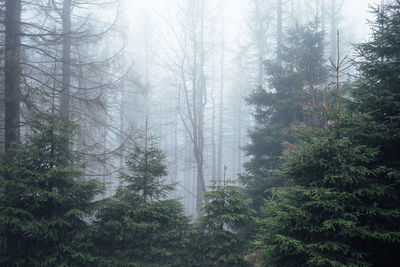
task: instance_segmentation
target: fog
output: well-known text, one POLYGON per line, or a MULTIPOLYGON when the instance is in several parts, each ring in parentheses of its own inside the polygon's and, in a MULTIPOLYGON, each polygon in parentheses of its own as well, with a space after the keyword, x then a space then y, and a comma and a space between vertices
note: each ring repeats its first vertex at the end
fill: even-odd
POLYGON ((0 266, 380 266, 395 266, 400 246, 399 187, 400 182, 399 133, 400 129, 399 66, 400 0, 34 0, 0 0, 0 266))
MULTIPOLYGON (((138 79, 147 84, 147 91, 139 96, 146 99, 142 101, 132 99, 127 108, 125 116, 131 118, 135 127, 142 128, 147 115, 152 134, 159 136, 160 144, 168 156, 170 181, 179 181, 178 190, 174 196, 181 198, 189 214, 195 214, 196 176, 196 164, 191 145, 177 107, 179 75, 176 67, 182 55, 182 34, 186 34, 181 21, 185 19, 185 9, 190 3, 186 1, 163 1, 159 0, 141 1, 120 1, 120 26, 123 33, 127 59, 125 63, 133 67, 138 79), (139 105, 145 101, 145 106, 139 105)), ((204 113, 204 175, 206 182, 223 179, 223 165, 227 167, 226 176, 237 181, 237 174, 242 172, 242 165, 247 159, 241 149, 248 142, 247 131, 254 125, 251 108, 246 105, 245 99, 257 86, 256 74, 258 66, 254 59, 258 47, 250 25, 254 19, 257 1, 248 1, 233 0, 229 1, 204 1, 204 32, 205 66, 207 102, 204 113), (220 117, 221 89, 223 92, 222 117, 220 117), (221 134, 219 127, 221 118, 223 124, 221 134), (221 140, 222 148, 217 146, 221 140)), ((333 1, 336 3, 335 26, 341 35, 341 46, 345 55, 353 57, 352 44, 369 39, 370 29, 367 21, 373 18, 370 7, 381 3, 378 1, 333 1)), ((326 51, 330 49, 331 13, 332 3, 328 1, 288 1, 283 8, 283 30, 288 29, 295 23, 306 23, 315 21, 315 16, 324 21, 326 37, 325 41, 326 51)), ((272 57, 276 46, 276 2, 259 1, 266 9, 257 11, 270 16, 266 22, 268 28, 264 38, 265 59, 272 57)), ((123 88, 126 94, 134 93, 135 88, 123 88)), ((266 86, 268 77, 264 77, 263 85, 266 86)), ((328 61, 329 51, 324 58, 328 61)))

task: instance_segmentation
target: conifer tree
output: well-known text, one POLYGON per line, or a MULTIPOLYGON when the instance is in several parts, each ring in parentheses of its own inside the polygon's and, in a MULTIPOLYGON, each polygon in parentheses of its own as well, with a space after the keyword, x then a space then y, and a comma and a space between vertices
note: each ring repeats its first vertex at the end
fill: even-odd
POLYGON ((165 178, 167 174, 167 167, 164 162, 166 158, 164 152, 158 148, 155 137, 151 136, 149 137, 145 137, 144 144, 139 145, 135 145, 131 153, 129 153, 126 163, 128 172, 121 172, 121 179, 127 183, 126 188, 130 191, 135 193, 141 195, 144 201, 151 199, 159 199, 167 196, 167 194, 174 190, 174 184, 165 184, 165 178))
POLYGON ((94 225, 93 233, 94 235, 93 240, 94 244, 93 249, 96 256, 96 266, 182 266, 185 238, 189 232, 189 218, 185 216, 183 206, 177 200, 145 201, 139 196, 130 192, 120 188, 115 196, 107 200, 96 216, 97 220, 94 225))
POLYGON ((285 181, 286 186, 269 190, 272 197, 264 204, 265 219, 257 239, 266 261, 270 266, 397 266, 400 243, 400 186, 399 155, 395 152, 399 147, 399 132, 400 104, 399 85, 400 69, 398 63, 400 56, 400 0, 375 10, 377 18, 373 26, 373 40, 358 46, 360 76, 352 91, 353 96, 349 101, 348 114, 341 119, 341 124, 325 130, 313 131, 304 142, 291 151, 282 169, 274 175, 285 181))
MULTIPOLYGON (((263 204, 264 190, 282 183, 271 176, 270 171, 279 167, 282 163, 282 157, 284 150, 297 142, 296 132, 292 129, 295 124, 306 125, 313 125, 314 115, 318 112, 316 103, 321 99, 321 93, 317 91, 318 86, 323 86, 327 77, 327 71, 323 64, 323 55, 324 51, 323 40, 323 32, 319 31, 317 25, 310 24, 303 26, 297 25, 287 33, 286 44, 282 48, 278 57, 275 61, 267 61, 266 66, 267 75, 269 79, 269 89, 259 88, 248 97, 248 104, 255 106, 255 118, 258 124, 249 134, 251 142, 245 148, 245 152, 252 158, 244 165, 246 172, 241 177, 241 181, 252 198, 254 204, 257 209, 263 204)), ((316 121, 317 126, 321 123, 316 121)))
POLYGON ((250 207, 250 200, 246 199, 242 187, 231 185, 219 185, 215 184, 209 187, 210 191, 204 193, 205 202, 202 208, 204 216, 200 218, 197 227, 197 232, 192 235, 192 239, 189 245, 192 251, 189 255, 191 263, 190 266, 248 266, 248 264, 244 259, 250 244, 242 236, 244 228, 252 219, 253 211, 250 207))
POLYGON ((379 124, 379 130, 368 139, 368 144, 379 148, 378 160, 376 164, 381 166, 382 172, 374 179, 375 195, 367 197, 368 203, 373 203, 378 212, 365 215, 362 222, 370 227, 375 232, 374 236, 368 236, 356 245, 369 253, 367 260, 375 266, 396 266, 397 259, 400 249, 400 157, 399 153, 400 147, 400 44, 400 0, 394 0, 373 9, 376 18, 372 25, 372 40, 361 44, 357 46, 360 75, 355 88, 352 93, 353 97, 352 109, 357 113, 369 114, 374 122, 379 124))
POLYGON ((27 141, 23 144, 16 146, 13 152, 14 158, 10 161, 0 161, 0 186, 3 191, 0 196, 0 204, 1 244, 5 246, 0 259, 0 265, 5 266, 80 266, 90 264, 94 259, 88 252, 91 245, 85 237, 88 227, 84 218, 91 214, 94 208, 93 198, 102 191, 102 186, 97 180, 81 181, 82 167, 79 154, 71 149, 74 130, 74 126, 70 123, 60 119, 53 111, 48 113, 34 113, 29 123, 32 132, 27 137, 27 141))
POLYGON ((269 190, 272 197, 264 205, 264 217, 260 233, 257 239, 267 264, 274 266, 370 266, 366 260, 367 252, 357 246, 357 242, 361 242, 367 236, 371 237, 379 233, 372 230, 372 225, 360 223, 369 214, 377 215, 380 211, 372 202, 366 200, 379 199, 386 190, 376 188, 376 176, 382 174, 381 166, 374 165, 379 149, 364 144, 365 137, 374 135, 380 127, 372 122, 368 123, 362 118, 343 118, 341 127, 333 127, 326 130, 319 130, 302 143, 292 150, 280 172, 274 173, 287 185, 269 190))
POLYGON ((106 199, 96 215, 97 220, 94 224, 93 231, 94 252, 96 256, 96 266, 182 266, 183 259, 182 254, 189 229, 189 218, 185 216, 183 206, 179 201, 174 199, 160 200, 173 190, 174 185, 165 183, 166 168, 164 152, 157 146, 154 137, 147 137, 142 145, 136 145, 127 160, 127 171, 122 173, 120 178, 125 182, 117 190, 115 196, 106 199))

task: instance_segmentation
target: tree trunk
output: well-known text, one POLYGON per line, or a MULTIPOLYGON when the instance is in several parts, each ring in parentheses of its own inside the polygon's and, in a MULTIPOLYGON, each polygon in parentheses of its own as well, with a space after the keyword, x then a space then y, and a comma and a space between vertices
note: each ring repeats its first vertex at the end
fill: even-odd
POLYGON ((242 105, 240 105, 240 107, 238 111, 238 125, 237 123, 238 129, 237 127, 238 135, 238 139, 237 156, 237 161, 238 171, 236 171, 240 174, 242 171, 241 167, 242 167, 242 128, 242 105))
POLYGON ((325 13, 326 15, 325 6, 325 0, 321 0, 321 9, 320 14, 321 12, 320 18, 321 30, 324 34, 325 36, 325 13))
POLYGON ((283 40, 282 31, 283 24, 282 21, 282 0, 278 0, 277 5, 277 53, 278 59, 280 58, 282 47, 283 40))
POLYGON ((62 87, 60 109, 60 113, 64 118, 68 118, 70 111, 70 98, 71 91, 70 93, 71 75, 71 0, 64 0, 63 3, 62 17, 63 33, 63 44, 62 67, 62 87))
POLYGON ((212 179, 215 180, 217 179, 217 175, 216 148, 215 132, 216 112, 215 93, 215 89, 213 86, 212 108, 212 131, 211 135, 212 141, 212 179))
POLYGON ((220 94, 219 99, 220 97, 220 101, 219 106, 220 104, 219 111, 219 123, 218 142, 218 150, 217 169, 217 179, 222 179, 222 157, 223 149, 222 151, 223 143, 223 132, 222 134, 223 128, 223 88, 220 88, 220 94))
POLYGON ((204 72, 205 57, 204 44, 204 1, 200 1, 199 5, 200 11, 200 35, 197 45, 195 41, 194 63, 193 80, 193 125, 194 151, 196 162, 197 173, 196 186, 196 210, 198 218, 202 215, 201 210, 203 202, 203 194, 206 190, 203 170, 204 164, 204 157, 203 153, 204 145, 204 114, 207 97, 206 94, 206 82, 204 72), (196 67, 197 57, 199 61, 198 72, 196 67))
POLYGON ((21 45, 20 37, 21 33, 21 0, 6 0, 5 29, 5 151, 8 155, 13 143, 18 143, 20 138, 20 132, 19 128, 20 124, 20 82, 21 70, 20 61, 21 57, 20 53, 21 45))
POLYGON ((224 95, 223 93, 224 89, 224 55, 225 57, 224 50, 225 43, 224 36, 224 17, 223 19, 221 37, 221 48, 220 69, 220 92, 219 99, 220 97, 219 110, 219 128, 218 149, 218 157, 217 170, 218 180, 222 179, 222 169, 223 161, 222 163, 223 152, 222 148, 223 148, 223 117, 224 95))
POLYGON ((257 1, 256 4, 255 14, 256 31, 257 53, 257 86, 261 88, 264 84, 264 64, 266 48, 266 42, 265 38, 266 30, 264 26, 265 21, 264 20, 264 11, 265 11, 262 4, 262 1, 257 1))
POLYGON ((336 56, 337 50, 337 46, 336 34, 337 30, 336 7, 336 2, 335 0, 331 0, 330 22, 330 58, 331 58, 333 62, 335 62, 337 58, 336 56))

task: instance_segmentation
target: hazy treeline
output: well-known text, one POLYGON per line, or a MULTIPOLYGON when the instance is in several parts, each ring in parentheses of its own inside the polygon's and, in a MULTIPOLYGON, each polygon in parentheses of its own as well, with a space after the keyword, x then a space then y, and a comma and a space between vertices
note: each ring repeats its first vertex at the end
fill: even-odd
POLYGON ((345 14, 350 3, 343 1, 248 0, 244 1, 141 1, 5 0, 0 2, 1 122, 0 201, 0 264, 8 266, 220 266, 396 266, 399 243, 399 123, 399 54, 400 2, 396 0, 371 4, 370 10, 374 17, 369 23, 371 35, 356 43, 345 14))

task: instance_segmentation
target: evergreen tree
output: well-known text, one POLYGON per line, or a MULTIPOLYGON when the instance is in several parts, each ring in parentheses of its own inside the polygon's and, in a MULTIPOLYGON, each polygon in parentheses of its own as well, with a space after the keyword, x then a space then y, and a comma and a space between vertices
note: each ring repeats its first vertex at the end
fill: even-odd
POLYGON ((212 185, 209 192, 204 193, 205 202, 202 208, 204 216, 199 219, 196 231, 192 236, 190 246, 192 253, 188 253, 191 260, 190 266, 248 266, 248 264, 244 259, 250 244, 242 237, 244 227, 252 220, 253 211, 250 207, 250 200, 246 200, 245 195, 241 187, 230 185, 212 185))
POLYGON ((341 120, 340 126, 331 127, 327 130, 315 131, 301 144, 291 151, 282 169, 275 175, 285 181, 286 186, 269 190, 272 197, 264 205, 265 218, 257 240, 267 263, 273 266, 398 266, 400 249, 400 188, 399 155, 395 152, 399 147, 400 117, 399 68, 400 48, 400 1, 394 1, 380 9, 376 9, 377 20, 373 26, 373 40, 358 46, 360 65, 360 77, 352 90, 353 97, 350 101, 348 115, 341 120))
POLYGON ((0 265, 5 266, 80 266, 90 264, 94 259, 88 252, 91 245, 85 237, 88 227, 84 219, 92 212, 94 207, 93 198, 102 191, 103 186, 96 180, 82 181, 82 166, 79 153, 72 150, 72 143, 74 128, 72 124, 60 119, 55 114, 34 113, 32 119, 29 123, 32 133, 28 135, 25 144, 16 146, 13 152, 14 158, 10 161, 0 161, 0 186, 3 191, 0 196, 0 205, 1 243, 4 247, 0 260, 0 265))
POLYGON ((255 106, 255 117, 257 125, 249 134, 251 142, 245 148, 245 152, 252 158, 244 166, 247 172, 241 175, 241 180, 252 199, 257 210, 262 205, 265 190, 273 186, 280 185, 281 181, 276 180, 270 171, 279 167, 282 163, 282 157, 284 150, 297 142, 297 137, 293 127, 300 124, 312 125, 315 118, 317 127, 322 123, 315 117, 319 111, 317 103, 321 98, 321 90, 316 90, 325 84, 327 73, 322 60, 324 51, 323 40, 323 34, 316 25, 309 24, 305 26, 297 25, 288 32, 286 40, 286 45, 282 47, 280 54, 275 61, 267 61, 266 66, 267 76, 269 76, 269 89, 259 88, 248 97, 248 104, 255 106))
POLYGON ((189 230, 189 218, 184 215, 183 206, 176 200, 150 201, 145 201, 139 196, 121 188, 113 198, 107 200, 96 216, 98 221, 94 225, 94 252, 97 257, 96 266, 182 266, 182 253, 184 250, 185 238, 188 234, 189 230))
POLYGON ((145 138, 143 146, 135 145, 133 151, 128 156, 126 163, 128 172, 121 172, 121 179, 127 183, 126 188, 132 192, 141 195, 144 200, 151 199, 159 199, 167 196, 167 194, 174 190, 174 184, 165 184, 165 178, 167 174, 167 167, 165 164, 165 153, 160 149, 155 141, 156 138, 151 136, 145 138))
POLYGON ((173 189, 174 185, 164 183, 164 176, 166 172, 165 155, 152 138, 147 138, 143 147, 136 146, 127 159, 128 172, 122 173, 121 178, 126 184, 119 187, 115 196, 110 199, 106 199, 96 215, 97 219, 92 230, 95 245, 93 249, 97 257, 96 265, 101 266, 182 266, 184 246, 189 230, 189 218, 185 216, 182 204, 176 200, 152 200, 161 198, 173 189))
POLYGON ((378 154, 378 149, 365 144, 366 137, 375 135, 379 128, 377 124, 362 117, 358 119, 354 118, 342 120, 341 127, 333 127, 327 130, 320 130, 304 142, 292 150, 280 172, 276 173, 277 177, 283 180, 286 186, 270 189, 271 198, 264 205, 264 217, 260 233, 257 240, 267 263, 272 266, 370 266, 366 259, 367 252, 357 247, 356 242, 361 242, 368 236, 380 235, 378 231, 373 230, 373 225, 361 223, 363 219, 370 214, 378 217, 378 213, 383 212, 373 203, 389 191, 384 188, 377 188, 377 182, 376 177, 382 173, 382 167, 374 164, 378 154))
POLYGON ((356 245, 369 253, 367 260, 375 266, 395 266, 399 264, 397 258, 400 251, 400 158, 399 152, 400 148, 400 26, 400 0, 392 0, 386 5, 373 9, 377 19, 372 23, 372 40, 357 46, 360 75, 355 88, 352 93, 354 101, 351 106, 356 113, 364 113, 369 114, 374 122, 379 124, 379 130, 368 139, 369 144, 380 148, 377 162, 383 170, 374 182, 376 192, 383 192, 380 196, 371 196, 366 199, 375 206, 379 212, 366 215, 361 221, 375 231, 375 235, 368 236, 356 245))
POLYGON ((373 140, 381 146, 382 154, 388 166, 398 169, 400 165, 400 157, 398 152, 400 149, 400 140, 399 136, 400 122, 400 63, 400 1, 396 0, 387 5, 377 8, 373 10, 376 15, 376 19, 371 26, 373 34, 371 41, 360 44, 356 46, 358 54, 360 77, 357 82, 356 89, 352 91, 353 97, 352 110, 371 115, 374 121, 381 123, 382 133, 380 140, 373 140))

